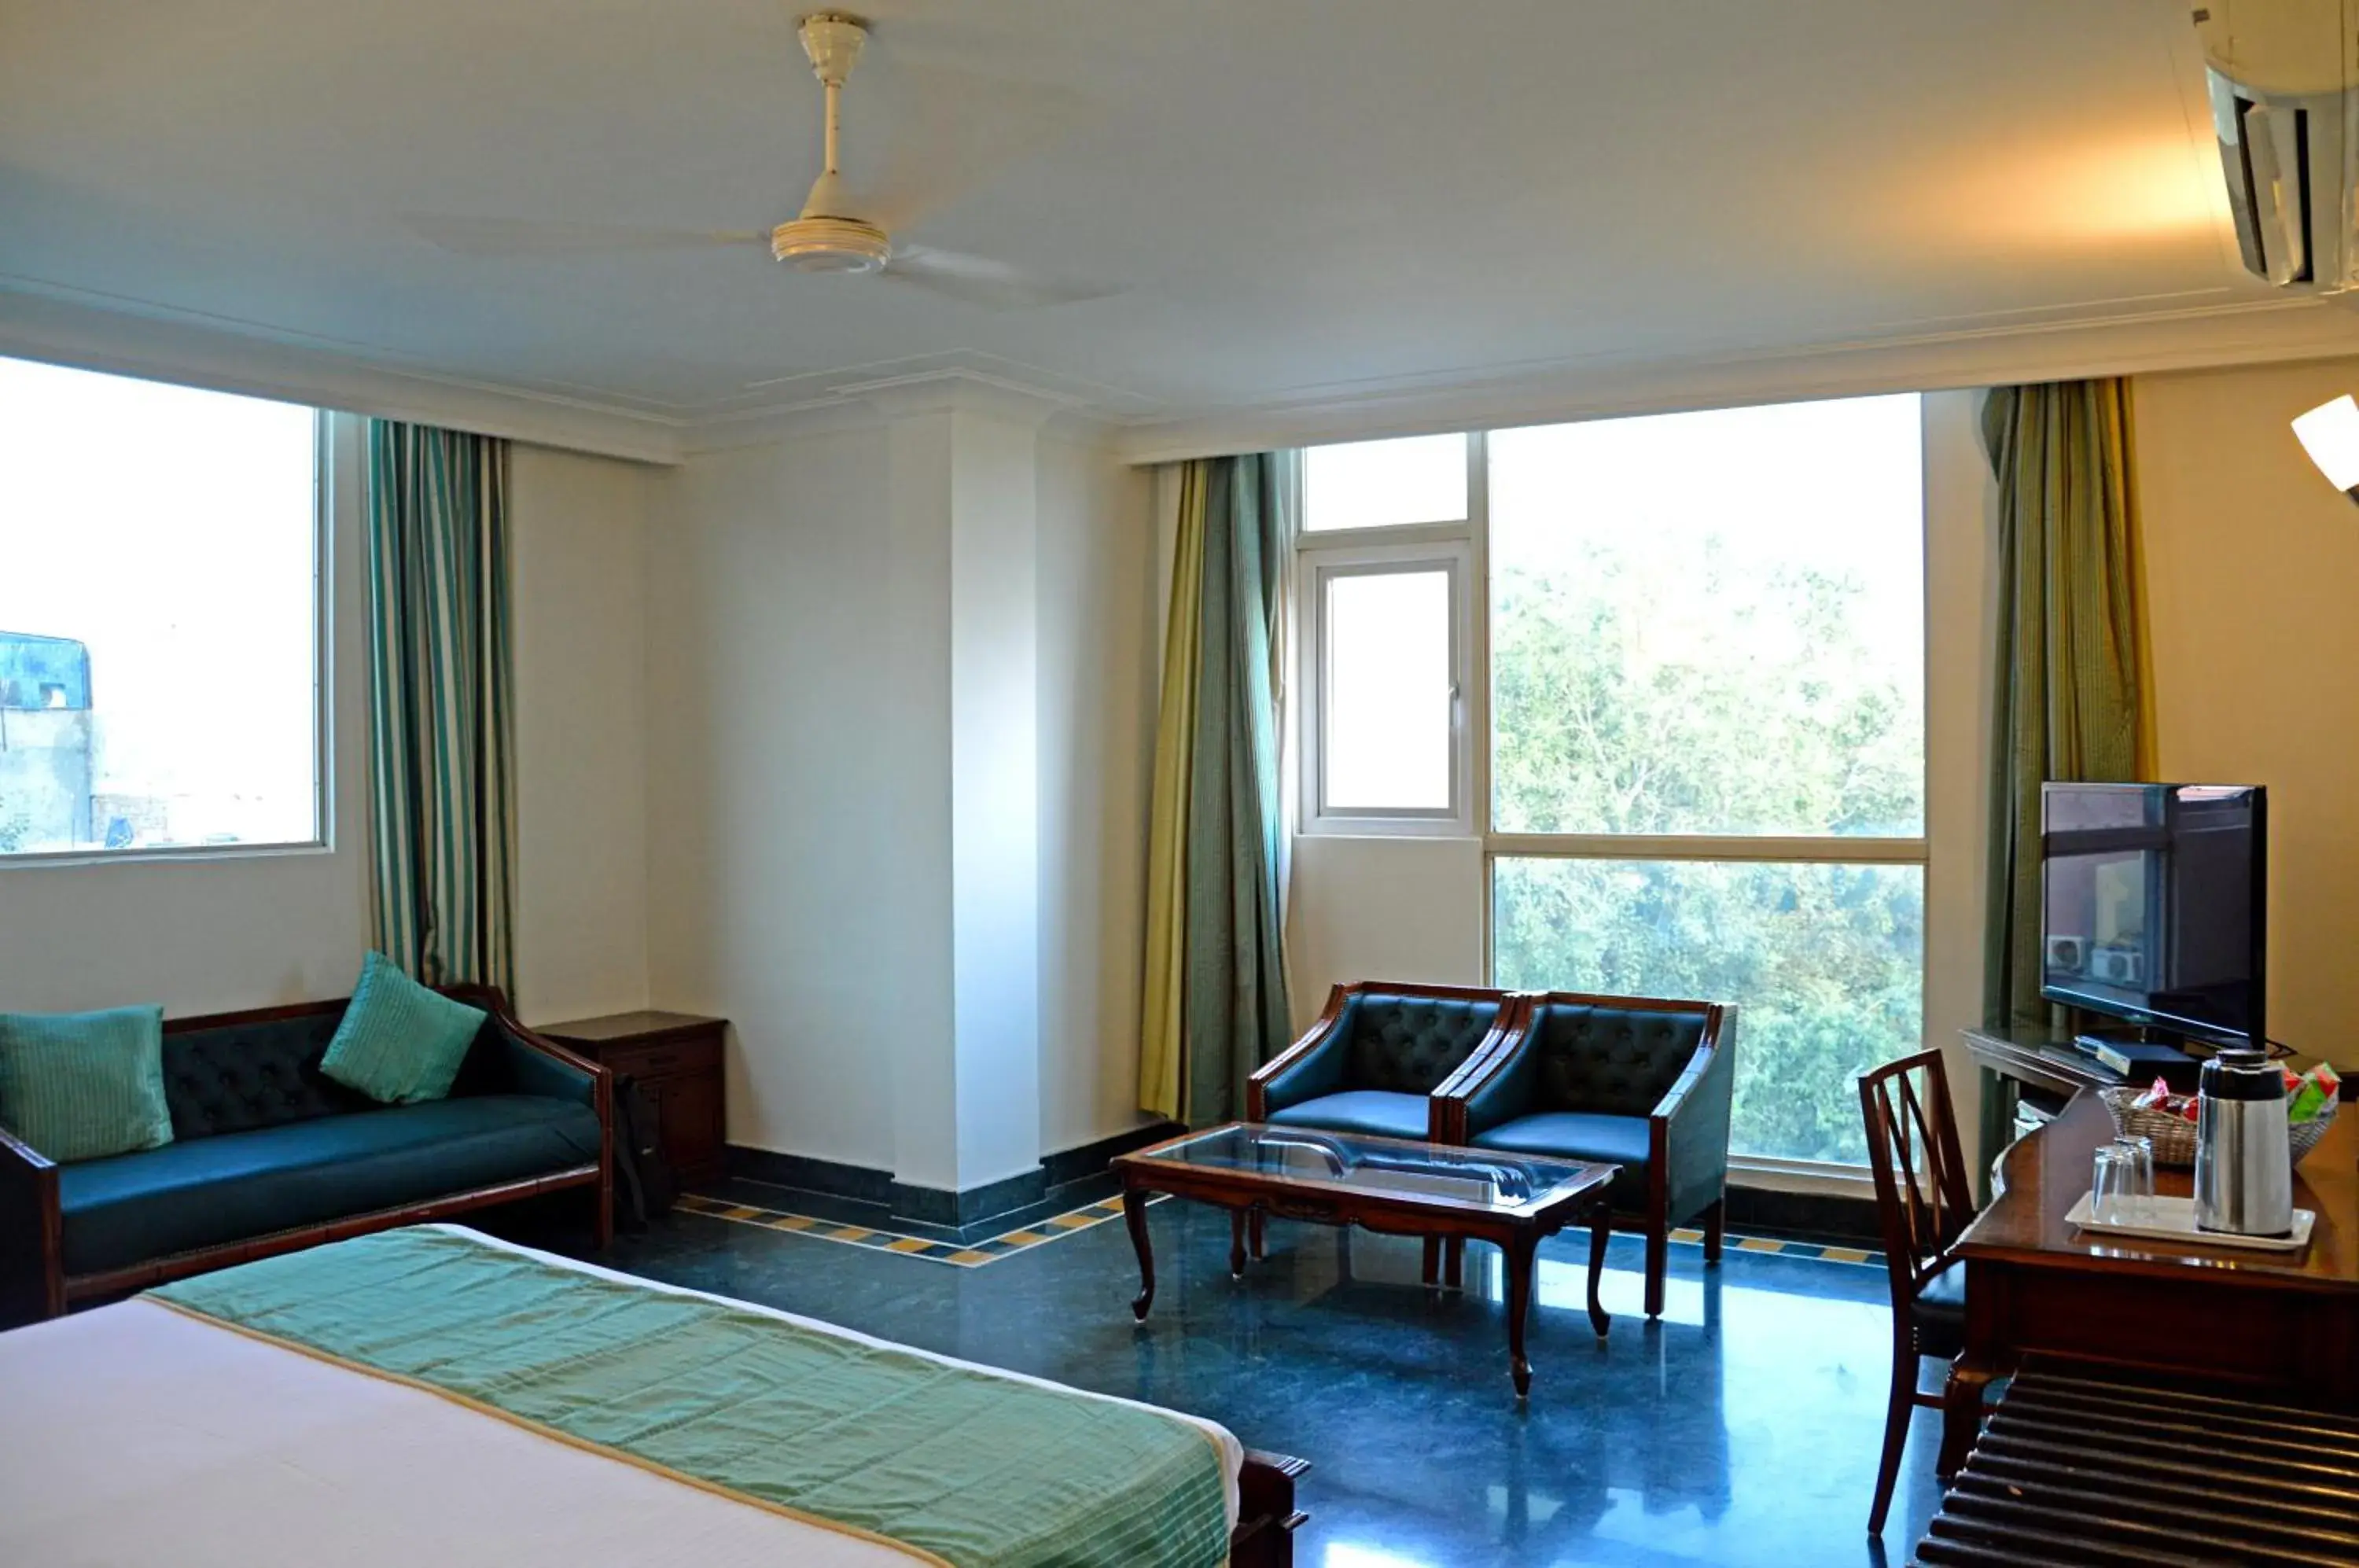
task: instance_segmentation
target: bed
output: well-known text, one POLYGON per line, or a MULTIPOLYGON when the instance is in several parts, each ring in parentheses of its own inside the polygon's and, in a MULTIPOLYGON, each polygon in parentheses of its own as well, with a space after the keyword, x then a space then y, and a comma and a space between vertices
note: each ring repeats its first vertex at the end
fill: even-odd
POLYGON ((708 1568, 1093 1567, 1289 1563, 1297 1460, 1247 1454, 1225 1429, 1196 1418, 919 1351, 781 1312, 636 1279, 447 1225, 388 1232, 187 1279, 108 1307, 0 1334, 0 1563, 259 1568, 333 1562, 357 1568, 576 1568, 679 1562, 708 1568))

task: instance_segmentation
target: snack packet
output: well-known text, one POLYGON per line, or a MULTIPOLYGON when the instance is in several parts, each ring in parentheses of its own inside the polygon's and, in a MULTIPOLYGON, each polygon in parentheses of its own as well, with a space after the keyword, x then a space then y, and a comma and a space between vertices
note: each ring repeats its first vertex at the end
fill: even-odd
POLYGON ((2137 1108, 2154 1110, 2168 1110, 2172 1097, 2171 1092, 2164 1078, 2158 1075, 2147 1089, 2137 1097, 2134 1103, 2137 1108))

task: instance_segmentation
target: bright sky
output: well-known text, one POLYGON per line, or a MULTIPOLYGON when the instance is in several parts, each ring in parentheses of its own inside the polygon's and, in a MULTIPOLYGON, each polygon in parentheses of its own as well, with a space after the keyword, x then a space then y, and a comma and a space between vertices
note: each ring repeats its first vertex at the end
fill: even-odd
MULTIPOLYGON (((1498 431, 1490 436, 1490 548, 1494 572, 1571 572, 1601 547, 1639 553, 1669 565, 1700 560, 1708 541, 1716 539, 1737 573, 1810 565, 1864 585, 1856 627, 1882 666, 1897 673, 1922 667, 1922 470, 1919 397, 1905 395, 1653 416, 1498 431)), ((1686 612, 1709 616, 1711 606, 1693 602, 1686 612)))
POLYGON ((297 842, 314 833, 314 411, 305 408, 0 358, 0 629, 82 639, 90 648, 99 791, 208 799, 199 833, 297 842))

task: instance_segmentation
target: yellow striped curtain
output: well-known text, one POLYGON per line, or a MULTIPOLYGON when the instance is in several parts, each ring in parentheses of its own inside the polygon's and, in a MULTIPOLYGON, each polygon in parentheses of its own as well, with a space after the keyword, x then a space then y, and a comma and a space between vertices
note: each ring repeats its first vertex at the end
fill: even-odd
POLYGON ((1282 922, 1285 822, 1280 772, 1285 617, 1294 542, 1292 455, 1267 453, 1189 462, 1182 469, 1153 781, 1139 1103, 1149 1113, 1198 1125, 1242 1116, 1246 1077, 1288 1041, 1289 1016, 1282 922))
MULTIPOLYGON (((2113 378, 1993 388, 1984 406, 1984 438, 1998 483, 1999 557, 1984 1016, 1993 1027, 2034 1029, 2049 1024, 2049 1007, 2040 997, 2040 785, 2047 780, 2129 780, 2151 775, 2150 687, 2138 576, 2129 382, 2113 378)), ((2010 1135, 2013 1108, 2005 1081, 1984 1074, 1983 1169, 2010 1135)))
POLYGON ((509 445, 503 440, 392 421, 372 420, 367 507, 371 722, 370 771, 375 931, 377 949, 425 984, 479 983, 514 996, 512 905, 514 811, 511 722, 512 685, 506 509, 509 445))

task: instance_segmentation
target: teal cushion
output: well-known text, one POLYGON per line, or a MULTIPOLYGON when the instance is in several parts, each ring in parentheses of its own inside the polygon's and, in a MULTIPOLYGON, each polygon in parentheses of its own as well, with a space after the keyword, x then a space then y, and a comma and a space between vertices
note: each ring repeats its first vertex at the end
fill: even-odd
POLYGON ((0 1014, 0 1122, 40 1153, 60 1164, 160 1148, 172 1140, 173 1130, 162 1081, 161 1007, 135 1007, 79 1014, 0 1014))
POLYGON ((1425 1095, 1375 1090, 1349 1090, 1308 1099, 1270 1113, 1269 1124, 1346 1133, 1423 1140, 1429 1134, 1429 1102, 1425 1095))
POLYGON ((1475 1147, 1498 1152, 1541 1158, 1557 1158, 1613 1164, 1620 1167, 1608 1193, 1615 1207, 1628 1212, 1643 1209, 1647 1196, 1651 1130, 1647 1116, 1576 1112, 1548 1112, 1513 1118, 1473 1138, 1475 1147))
POLYGON ((321 1072, 329 1078, 386 1105, 411 1105, 445 1098, 487 1014, 445 996, 415 982, 378 953, 368 953, 358 985, 321 1062, 321 1072))
POLYGON ((60 1201, 65 1271, 84 1274, 595 1163, 601 1151, 601 1127, 594 1110, 582 1104, 538 1095, 484 1094, 324 1116, 248 1131, 188 1139, 161 1149, 88 1162, 60 1171, 60 1201))

